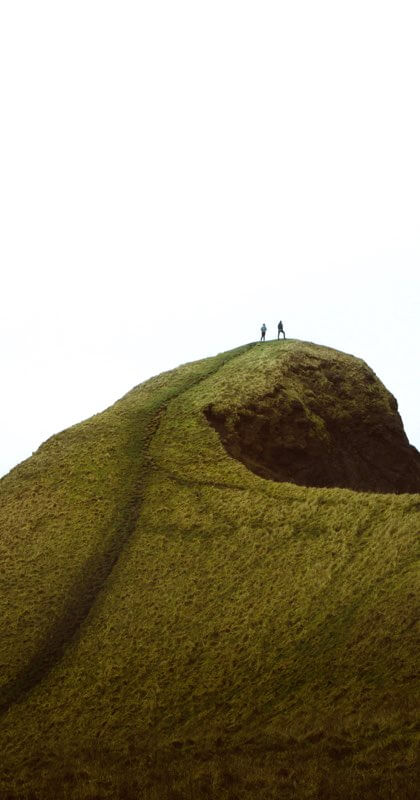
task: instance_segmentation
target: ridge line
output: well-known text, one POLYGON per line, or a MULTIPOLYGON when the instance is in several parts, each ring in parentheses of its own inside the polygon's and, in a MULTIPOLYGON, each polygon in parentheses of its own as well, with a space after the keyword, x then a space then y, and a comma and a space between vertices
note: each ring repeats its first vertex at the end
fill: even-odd
POLYGON ((142 472, 145 466, 152 441, 160 426, 161 420, 172 401, 218 372, 227 363, 244 354, 256 344, 252 343, 243 347, 240 352, 227 357, 219 364, 205 374, 199 376, 164 399, 156 409, 148 409, 152 416, 148 423, 152 430, 146 431, 144 452, 132 493, 126 504, 127 517, 124 531, 119 530, 101 553, 87 558, 69 590, 63 609, 47 632, 36 651, 19 672, 0 689, 0 715, 7 713, 11 707, 25 700, 29 693, 45 679, 62 659, 67 649, 76 638, 136 529, 148 480, 147 473, 144 481, 142 472))

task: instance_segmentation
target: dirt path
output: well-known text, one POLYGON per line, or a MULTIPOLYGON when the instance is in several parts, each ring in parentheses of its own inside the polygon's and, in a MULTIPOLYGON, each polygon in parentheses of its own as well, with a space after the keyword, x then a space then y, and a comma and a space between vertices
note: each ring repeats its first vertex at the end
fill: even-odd
MULTIPOLYGON (((139 435, 139 457, 138 472, 133 493, 126 509, 125 524, 109 542, 104 550, 89 557, 72 585, 62 612, 48 631, 33 657, 24 665, 15 677, 2 687, 0 694, 0 714, 6 713, 13 704, 23 701, 31 690, 46 678, 63 656, 68 646, 75 640, 97 599, 107 582, 122 553, 135 532, 142 505, 144 494, 150 477, 147 458, 153 438, 170 403, 188 390, 209 378, 221 369, 227 362, 239 357, 254 344, 227 358, 213 369, 193 379, 187 379, 184 386, 175 394, 168 388, 168 395, 159 406, 145 410, 146 419, 139 435)), ((241 488, 232 486, 227 488, 241 488)))

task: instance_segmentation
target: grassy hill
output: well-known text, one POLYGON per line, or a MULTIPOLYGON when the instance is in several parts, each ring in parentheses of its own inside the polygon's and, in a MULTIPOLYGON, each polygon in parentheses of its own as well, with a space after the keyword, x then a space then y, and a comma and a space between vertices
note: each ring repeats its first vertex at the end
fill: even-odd
POLYGON ((416 634, 418 586, 415 569, 420 507, 420 455, 407 443, 395 401, 363 361, 313 344, 291 341, 251 345, 175 369, 143 383, 102 413, 51 438, 0 482, 0 797, 37 799, 64 798, 174 798, 381 798, 412 800, 416 797, 416 634))

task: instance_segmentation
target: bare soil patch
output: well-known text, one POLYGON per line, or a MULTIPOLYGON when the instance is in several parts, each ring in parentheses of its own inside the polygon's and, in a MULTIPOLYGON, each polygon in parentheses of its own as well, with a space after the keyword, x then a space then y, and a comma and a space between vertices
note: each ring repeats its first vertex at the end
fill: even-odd
POLYGON ((315 487, 337 487, 363 491, 389 493, 420 493, 420 453, 408 442, 395 399, 366 365, 360 366, 349 375, 346 361, 320 357, 289 365, 283 378, 272 391, 246 407, 220 410, 210 405, 204 411, 207 419, 219 434, 227 452, 259 476, 276 481, 315 487))

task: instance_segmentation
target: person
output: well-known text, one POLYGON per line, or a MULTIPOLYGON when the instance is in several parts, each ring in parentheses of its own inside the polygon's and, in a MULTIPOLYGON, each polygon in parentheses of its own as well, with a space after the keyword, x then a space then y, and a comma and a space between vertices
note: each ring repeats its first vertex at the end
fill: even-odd
POLYGON ((264 322, 261 328, 261 337, 260 341, 265 341, 265 336, 267 328, 265 323, 264 322))
POLYGON ((280 339, 280 335, 282 332, 284 340, 286 338, 283 326, 283 323, 280 319, 280 321, 278 324, 278 340, 280 339))

